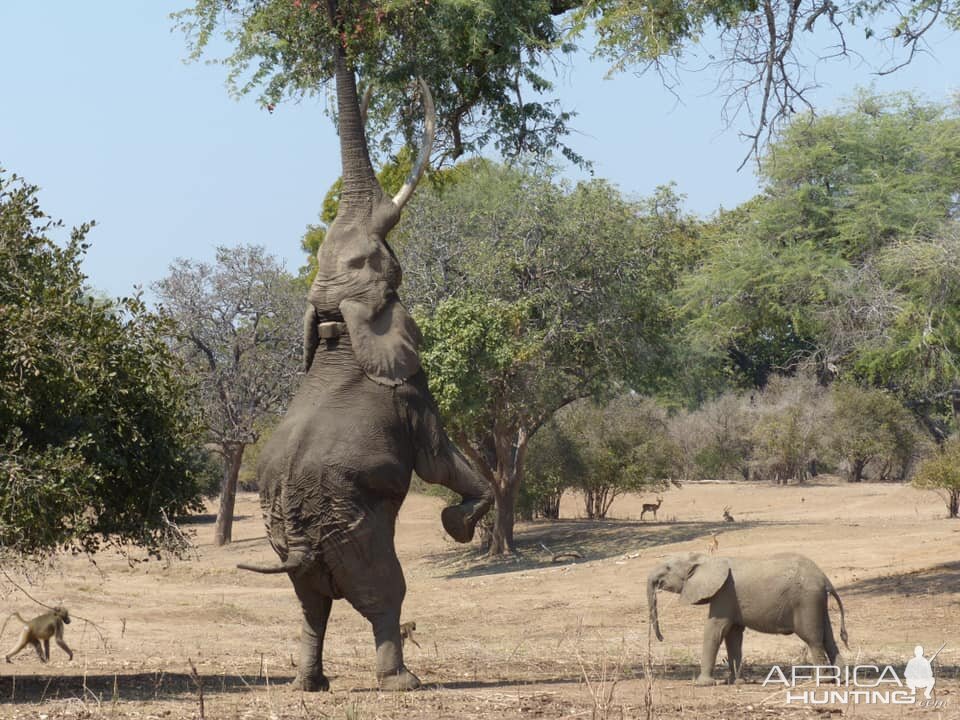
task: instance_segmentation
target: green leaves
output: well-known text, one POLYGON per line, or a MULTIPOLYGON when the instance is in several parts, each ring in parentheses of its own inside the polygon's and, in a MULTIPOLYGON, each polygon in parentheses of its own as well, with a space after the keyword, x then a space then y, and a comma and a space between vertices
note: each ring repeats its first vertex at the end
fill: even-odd
POLYGON ((406 273, 402 296, 412 305, 426 335, 423 352, 432 387, 448 420, 464 427, 493 429, 495 420, 509 426, 537 427, 556 409, 573 398, 608 393, 621 382, 638 388, 661 377, 665 338, 671 321, 666 292, 679 274, 696 228, 680 214, 677 198, 664 189, 655 202, 630 203, 607 183, 596 181, 569 188, 554 182, 550 176, 478 161, 460 169, 457 179, 417 194, 393 236, 406 273), (486 408, 486 421, 479 423, 480 408, 486 408))
POLYGON ((90 224, 75 229, 64 248, 53 243, 46 234, 62 225, 46 217, 36 202, 36 187, 0 170, 0 466, 6 480, 0 487, 0 544, 19 553, 42 553, 64 545, 93 551, 106 539, 138 543, 156 551, 161 529, 161 509, 173 516, 198 506, 197 484, 203 461, 194 450, 199 441, 198 419, 187 404, 181 366, 163 341, 164 322, 148 311, 139 296, 109 302, 94 300, 85 289, 80 265, 90 224))
POLYGON ((505 405, 512 402, 522 407, 523 398, 509 398, 515 382, 537 364, 543 349, 543 333, 529 326, 532 304, 528 301, 506 302, 501 299, 469 295, 444 299, 431 314, 415 313, 424 338, 421 360, 430 380, 434 396, 445 419, 456 432, 472 436, 482 434, 491 428, 496 413, 505 410, 505 405))
POLYGON ((437 151, 448 160, 493 145, 509 158, 527 153, 543 155, 559 146, 573 161, 581 159, 563 144, 571 114, 563 111, 555 101, 539 99, 553 88, 540 69, 554 52, 567 52, 548 3, 538 0, 340 0, 318 3, 311 0, 197 0, 192 7, 173 16, 176 26, 184 32, 194 60, 209 51, 221 31, 231 49, 222 62, 228 67, 228 86, 234 95, 258 94, 261 105, 271 108, 285 100, 320 94, 333 74, 333 58, 338 45, 343 47, 362 81, 375 87, 368 128, 373 145, 387 152, 412 140, 420 118, 411 112, 411 80, 421 76, 432 90, 438 113, 437 151))
POLYGON ((900 386, 913 374, 908 366, 933 368, 934 361, 948 361, 948 353, 924 359, 908 348, 920 344, 945 348, 939 334, 922 337, 927 320, 947 322, 953 292, 948 249, 944 246, 956 214, 956 194, 960 189, 960 120, 940 106, 919 104, 908 96, 883 97, 862 94, 845 114, 795 121, 771 149, 765 166, 766 192, 732 213, 720 214, 706 231, 713 240, 701 266, 687 277, 678 296, 693 346, 722 359, 740 385, 761 387, 772 372, 791 372, 801 363, 814 357, 826 374, 847 370, 871 382, 900 386))

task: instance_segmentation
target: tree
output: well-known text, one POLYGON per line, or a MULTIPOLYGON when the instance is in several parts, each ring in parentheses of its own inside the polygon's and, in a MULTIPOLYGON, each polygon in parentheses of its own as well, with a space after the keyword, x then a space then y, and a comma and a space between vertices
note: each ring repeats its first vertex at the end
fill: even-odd
POLYGON ((826 390, 807 374, 800 374, 794 377, 775 376, 754 399, 755 420, 752 431, 753 446, 751 464, 757 475, 785 485, 791 480, 802 482, 808 478, 810 465, 824 455, 829 417, 829 397, 826 390))
POLYGON ((576 2, 581 30, 593 19, 598 39, 596 53, 613 60, 613 70, 655 69, 672 90, 679 81, 678 71, 683 70, 685 57, 698 60, 689 64, 699 70, 709 68, 718 74, 718 88, 725 94, 722 115, 728 125, 746 115, 749 128, 740 133, 751 145, 743 165, 753 156, 760 164, 760 150, 797 112, 814 112, 810 94, 819 84, 815 75, 822 61, 859 56, 848 44, 848 33, 852 27, 862 26, 866 37, 889 45, 888 62, 877 71, 882 75, 892 73, 910 63, 918 52, 924 52, 925 34, 940 21, 953 29, 960 27, 960 5, 956 2, 928 2, 924 0, 856 0, 839 6, 831 0, 816 0, 807 3, 779 0, 708 0, 696 4, 677 2, 648 3, 635 0, 600 0, 588 3, 576 2), (696 49, 701 42, 708 47, 696 49))
POLYGON ((600 406, 588 398, 566 408, 560 414, 559 423, 566 428, 569 437, 573 439, 574 451, 580 458, 580 473, 572 483, 583 492, 585 513, 589 519, 604 519, 616 498, 624 493, 664 488, 673 474, 679 458, 679 450, 668 437, 666 412, 653 401, 634 394, 626 394, 600 406))
POLYGON ((889 393, 875 389, 863 388, 851 383, 839 383, 833 390, 833 414, 831 421, 838 430, 833 437, 831 443, 838 456, 846 462, 848 482, 860 482, 867 466, 872 460, 881 459, 887 465, 896 460, 900 466, 899 477, 905 478, 913 452, 917 445, 914 429, 915 420, 899 399, 889 393))
POLYGON ((526 458, 525 479, 519 490, 517 512, 522 519, 531 520, 537 518, 558 519, 561 499, 565 490, 573 486, 575 481, 583 472, 580 454, 576 450, 574 440, 554 417, 538 430, 530 442, 526 458))
POLYGON ((673 414, 669 420, 669 434, 679 453, 681 473, 686 480, 709 478, 718 479, 749 478, 749 462, 752 450, 751 436, 753 420, 749 399, 739 392, 729 391, 713 399, 706 401, 694 411, 681 411, 673 414))
POLYGON ((924 461, 918 469, 913 481, 915 487, 935 490, 944 498, 950 518, 956 518, 960 513, 960 442, 955 438, 950 438, 938 452, 924 461))
POLYGON ((63 226, 39 209, 36 187, 0 169, 0 474, 0 546, 15 553, 40 554, 67 547, 93 553, 105 543, 142 545, 154 555, 162 549, 167 517, 173 518, 199 508, 198 485, 204 470, 199 421, 188 402, 181 364, 163 341, 168 326, 136 296, 105 302, 91 298, 80 265, 89 244, 86 237, 92 223, 75 227, 62 247, 49 237, 63 226))
MULTIPOLYGON (((793 122, 769 151, 764 166, 765 192, 732 212, 720 215, 705 232, 715 239, 701 266, 688 276, 678 297, 688 320, 689 343, 728 360, 726 364, 742 387, 762 387, 772 372, 791 372, 807 359, 815 359, 823 381, 844 370, 866 377, 863 352, 882 343, 901 308, 890 262, 894 248, 909 240, 927 246, 955 214, 955 194, 960 186, 960 167, 952 160, 960 150, 960 120, 946 107, 920 103, 908 96, 880 97, 862 93, 851 107, 838 115, 793 122)), ((877 380, 882 376, 877 363, 870 362, 877 380)))
POLYGON ((184 359, 197 384, 199 404, 202 408, 209 441, 224 458, 224 471, 214 540, 219 546, 230 542, 238 476, 245 448, 258 440, 263 421, 282 412, 294 390, 301 348, 302 288, 262 246, 243 246, 236 248, 217 247, 215 265, 179 259, 171 266, 169 275, 154 286, 162 305, 161 312, 173 322, 171 337, 175 351, 184 359))
POLYGON ((490 551, 494 555, 512 551, 515 504, 523 479, 528 442, 558 409, 579 398, 604 395, 622 383, 643 389, 660 377, 670 319, 666 294, 679 272, 696 228, 679 210, 679 198, 667 188, 643 203, 629 202, 607 183, 595 181, 570 189, 553 182, 548 172, 539 174, 478 161, 465 168, 461 180, 420 194, 397 233, 397 250, 406 267, 407 294, 424 335, 422 360, 445 422, 494 486, 498 506, 490 551))
POLYGON ((260 104, 271 109, 286 99, 318 94, 335 75, 339 55, 351 73, 356 72, 366 86, 377 88, 369 105, 369 124, 372 149, 392 149, 412 141, 418 116, 408 110, 412 79, 421 77, 432 94, 437 113, 435 166, 492 145, 504 155, 543 154, 558 147, 571 159, 581 161, 563 142, 571 116, 556 101, 537 98, 553 86, 540 70, 555 52, 572 52, 573 46, 562 42, 562 31, 555 18, 570 9, 561 1, 517 0, 511 3, 451 0, 396 0, 386 1, 328 0, 322 3, 309 0, 197 0, 192 8, 173 15, 177 26, 184 31, 194 60, 209 50, 220 29, 233 50, 224 60, 229 68, 228 86, 236 96, 258 91, 260 104))
POLYGON ((942 226, 940 232, 931 238, 909 238, 885 248, 877 257, 877 279, 889 289, 891 297, 884 306, 884 319, 879 332, 872 333, 859 345, 853 358, 855 370, 867 382, 888 388, 911 408, 936 442, 942 444, 948 436, 950 423, 956 428, 960 427, 960 371, 956 360, 960 345, 960 228, 954 220, 942 226))

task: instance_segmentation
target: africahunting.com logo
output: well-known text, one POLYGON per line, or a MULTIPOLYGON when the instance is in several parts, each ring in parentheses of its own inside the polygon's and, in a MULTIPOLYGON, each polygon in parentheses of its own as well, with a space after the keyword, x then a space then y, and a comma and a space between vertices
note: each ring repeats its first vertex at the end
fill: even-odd
POLYGON ((927 659, 922 646, 916 646, 913 657, 907 662, 901 676, 893 666, 857 665, 840 667, 833 665, 792 665, 786 672, 778 666, 773 666, 763 682, 764 687, 783 686, 786 704, 801 704, 820 705, 837 703, 850 704, 910 705, 941 708, 946 706, 946 702, 935 699, 932 694, 936 683, 932 663, 946 644, 945 643, 927 659))

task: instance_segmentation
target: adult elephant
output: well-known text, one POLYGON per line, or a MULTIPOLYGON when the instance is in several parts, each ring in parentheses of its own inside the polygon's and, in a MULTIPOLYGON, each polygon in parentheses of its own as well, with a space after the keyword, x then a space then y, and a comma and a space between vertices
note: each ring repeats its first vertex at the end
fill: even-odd
POLYGON ((420 331, 396 295, 403 273, 385 239, 419 178, 429 152, 434 117, 428 89, 420 84, 427 113, 427 134, 416 168, 396 198, 385 197, 370 165, 354 76, 340 47, 337 57, 336 76, 343 176, 339 211, 318 253, 318 273, 308 295, 304 348, 306 375, 285 416, 262 451, 257 471, 269 541, 282 560, 275 566, 240 565, 259 572, 287 572, 304 611, 297 683, 306 691, 329 689, 322 662, 324 637, 333 599, 344 598, 372 624, 376 648, 376 672, 381 689, 402 690, 419 687, 419 679, 404 666, 399 625, 406 585, 394 546, 395 521, 415 470, 425 481, 442 484, 463 496, 461 504, 445 508, 440 516, 446 532, 460 543, 470 541, 476 524, 493 503, 492 489, 445 435, 419 361, 420 331))
POLYGON ((689 604, 709 604, 709 613, 704 635, 698 685, 713 685, 712 673, 721 640, 726 644, 731 683, 740 679, 742 667, 742 639, 745 628, 772 634, 796 634, 809 646, 813 663, 825 659, 834 664, 838 654, 828 612, 828 593, 835 598, 841 613, 841 639, 847 643, 843 606, 837 593, 827 577, 813 561, 803 555, 787 553, 758 558, 728 558, 690 553, 669 557, 650 572, 646 583, 651 625, 658 640, 664 640, 659 628, 656 591, 661 589, 680 594, 681 600, 689 604))

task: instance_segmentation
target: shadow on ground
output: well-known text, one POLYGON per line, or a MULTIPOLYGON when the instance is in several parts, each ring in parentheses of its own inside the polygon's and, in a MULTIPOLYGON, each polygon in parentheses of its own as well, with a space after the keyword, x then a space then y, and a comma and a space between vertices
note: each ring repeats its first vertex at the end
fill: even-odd
POLYGON ((629 555, 660 546, 703 539, 703 549, 707 550, 707 537, 720 531, 743 530, 766 525, 783 525, 783 522, 771 523, 760 521, 739 522, 734 525, 722 522, 649 522, 630 520, 593 520, 572 519, 555 521, 538 521, 522 524, 515 533, 516 555, 502 559, 487 557, 481 549, 473 548, 467 550, 457 547, 426 555, 425 560, 448 571, 447 578, 461 578, 506 573, 629 555), (556 556, 563 562, 553 562, 556 556), (570 557, 574 553, 581 558, 570 557))
POLYGON ((891 594, 902 596, 934 594, 951 594, 960 592, 960 560, 934 566, 913 572, 866 579, 848 584, 840 590, 845 595, 891 594))
MULTIPOLYGON (((115 701, 150 701, 183 700, 184 696, 197 696, 197 686, 190 674, 184 673, 145 672, 131 674, 73 675, 54 676, 36 675, 25 675, 0 677, 0 703, 38 703, 67 699, 78 699, 97 703, 115 701)), ((246 678, 235 675, 217 674, 200 674, 200 679, 205 693, 217 694, 241 692, 268 685, 266 678, 246 678)), ((293 676, 270 676, 269 685, 282 685, 293 681, 293 676)))

